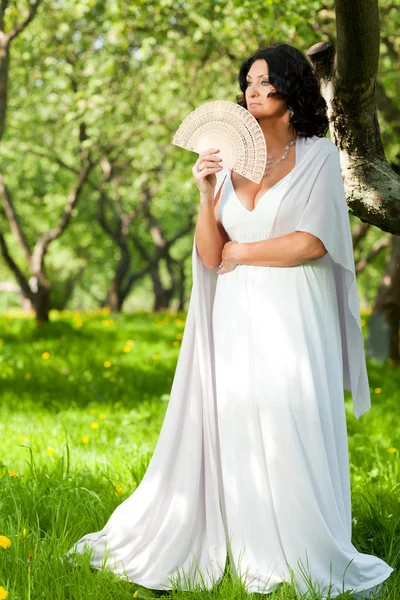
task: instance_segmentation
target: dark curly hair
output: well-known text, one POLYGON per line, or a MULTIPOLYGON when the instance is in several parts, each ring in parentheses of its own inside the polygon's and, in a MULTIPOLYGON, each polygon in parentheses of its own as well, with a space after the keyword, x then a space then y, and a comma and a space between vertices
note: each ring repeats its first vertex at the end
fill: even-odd
POLYGON ((320 82, 311 64, 302 52, 287 43, 275 42, 270 46, 260 49, 241 64, 238 80, 242 95, 236 96, 237 103, 247 109, 245 93, 247 87, 246 78, 252 64, 259 59, 264 59, 268 65, 268 79, 277 92, 269 92, 268 97, 274 96, 286 101, 287 108, 294 112, 289 121, 300 137, 325 136, 329 128, 329 123, 327 115, 327 104, 320 91, 320 82))

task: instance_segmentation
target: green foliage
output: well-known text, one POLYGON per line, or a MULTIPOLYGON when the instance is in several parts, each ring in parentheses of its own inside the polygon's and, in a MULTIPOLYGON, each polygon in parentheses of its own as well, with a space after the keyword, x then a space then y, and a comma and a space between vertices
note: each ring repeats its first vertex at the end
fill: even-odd
MULTIPOLYGON (((105 298, 114 272, 119 253, 115 243, 102 229, 96 219, 100 185, 112 196, 116 182, 121 202, 127 212, 140 208, 142 183, 157 184, 151 208, 169 236, 186 224, 188 208, 199 201, 191 170, 196 155, 170 145, 173 135, 184 117, 202 102, 218 99, 235 100, 238 93, 237 75, 241 62, 257 48, 278 40, 289 41, 304 52, 318 41, 335 41, 334 2, 261 0, 228 1, 172 0, 106 2, 102 0, 44 0, 35 19, 13 43, 10 71, 6 135, 0 147, 0 157, 3 172, 29 243, 33 244, 40 234, 58 223, 67 198, 75 182, 82 148, 89 148, 94 167, 77 208, 73 212, 71 225, 59 240, 51 246, 47 261, 49 279, 57 282, 56 306, 64 305, 61 296, 69 278, 78 278, 70 304, 71 308, 92 308, 105 298), (113 180, 105 183, 101 163, 104 156, 114 164, 113 180)), ((390 0, 380 0, 382 40, 379 78, 389 102, 381 102, 380 125, 388 159, 397 165, 399 153, 399 106, 396 92, 398 52, 395 36, 400 24, 398 14, 390 0)), ((140 209, 131 229, 150 252, 155 245, 140 209)), ((13 257, 26 273, 25 257, 9 230, 4 215, 0 213, 0 226, 6 233, 13 257)), ((369 281, 363 274, 362 285, 366 290, 365 301, 370 302, 382 271, 381 259, 369 281)), ((7 28, 19 20, 27 3, 19 0, 6 10, 7 28)), ((191 232, 172 249, 175 257, 184 255, 192 240, 191 232)), ((132 272, 144 266, 144 260, 131 240, 132 272)), ((149 282, 140 281, 134 292, 148 303, 149 282)), ((12 279, 6 267, 0 263, 0 279, 12 279)), ((17 304, 12 298, 7 306, 17 304)))

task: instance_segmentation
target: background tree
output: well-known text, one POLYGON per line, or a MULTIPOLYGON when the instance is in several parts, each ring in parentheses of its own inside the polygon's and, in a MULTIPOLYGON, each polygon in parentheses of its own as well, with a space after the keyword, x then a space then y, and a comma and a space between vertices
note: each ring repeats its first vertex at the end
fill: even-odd
MULTIPOLYGON (((78 3, 48 0, 40 14, 13 43, 7 128, 0 149, 3 178, 31 249, 42 235, 58 226, 68 196, 79 175, 81 152, 86 151, 92 165, 78 203, 71 209, 71 225, 47 247, 46 277, 51 283, 48 300, 52 306, 67 306, 83 309, 108 303, 113 309, 181 305, 187 300, 191 281, 180 276, 190 267, 190 253, 193 231, 188 231, 190 215, 198 203, 198 193, 190 171, 196 155, 171 146, 172 137, 183 118, 200 103, 219 98, 234 101, 238 92, 237 73, 242 60, 257 48, 277 40, 290 40, 303 51, 319 43, 333 44, 339 54, 349 46, 338 40, 350 34, 353 44, 362 50, 353 31, 364 12, 345 8, 342 19, 336 20, 334 2, 258 0, 170 2, 136 3, 83 0, 78 3), (147 192, 147 213, 143 208, 144 188, 147 192), (110 176, 106 176, 104 165, 111 165, 110 176), (168 255, 161 256, 161 248, 168 247, 168 255), (172 246, 166 244, 180 232, 172 246), (82 128, 86 136, 82 142, 79 137, 82 128)), ((374 70, 377 84, 375 98, 380 125, 370 116, 371 130, 382 137, 388 164, 397 172, 399 161, 399 102, 395 89, 400 54, 396 34, 399 18, 389 0, 379 2, 381 21, 381 61, 376 60, 377 25, 373 27, 375 62, 366 72, 370 86, 360 81, 357 89, 365 90, 363 111, 374 104, 369 94, 374 70)), ((349 198, 350 219, 355 236, 359 225, 357 203, 368 197, 372 225, 365 229, 355 250, 362 305, 372 304, 384 272, 393 238, 383 231, 376 219, 392 221, 397 209, 386 211, 383 203, 372 204, 375 192, 352 197, 353 186, 373 186, 371 175, 367 183, 353 166, 350 173, 346 160, 362 161, 349 143, 342 148, 343 166, 349 198)), ((28 283, 32 275, 24 248, 12 232, 4 210, 0 222, 10 254, 28 283)), ((338 131, 357 125, 343 117, 344 107, 338 103, 338 131)), ((324 91, 330 99, 335 81, 331 76, 323 80, 324 91)), ((0 279, 9 279, 10 268, 0 265, 0 279)), ((6 13, 7 27, 16 16, 9 6, 6 13)), ((331 138, 339 143, 337 129, 331 131, 331 138)))

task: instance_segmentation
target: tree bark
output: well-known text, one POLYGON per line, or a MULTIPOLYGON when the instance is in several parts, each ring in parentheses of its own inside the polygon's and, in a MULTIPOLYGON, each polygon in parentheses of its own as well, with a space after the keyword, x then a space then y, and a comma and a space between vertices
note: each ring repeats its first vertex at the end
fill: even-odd
POLYGON ((77 205, 92 164, 85 158, 75 183, 66 203, 59 224, 54 228, 43 234, 36 243, 32 252, 27 242, 12 200, 12 196, 0 173, 0 198, 12 232, 16 237, 25 254, 31 276, 29 279, 16 264, 11 255, 4 237, 0 232, 0 249, 6 263, 18 282, 24 295, 29 299, 35 312, 37 323, 47 322, 49 318, 51 283, 46 275, 45 258, 50 245, 53 241, 62 235, 70 221, 73 208, 77 205))
POLYGON ((379 14, 377 0, 335 0, 337 31, 337 54, 334 46, 329 42, 316 43, 307 52, 321 81, 321 89, 328 106, 331 138, 340 150, 341 165, 349 210, 363 221, 375 225, 384 231, 400 235, 400 178, 391 168, 387 162, 382 144, 375 101, 375 92, 379 55, 379 14))
POLYGON ((13 27, 10 31, 5 32, 4 23, 5 12, 9 4, 8 0, 1 0, 0 5, 0 141, 4 133, 6 120, 7 104, 8 76, 10 53, 9 52, 11 41, 19 35, 29 24, 34 18, 40 5, 42 0, 32 0, 29 5, 29 9, 25 14, 24 19, 13 27))
POLYGON ((390 358, 394 367, 400 365, 399 354, 400 308, 400 236, 392 236, 391 241, 391 251, 384 276, 379 287, 376 300, 368 327, 367 356, 373 356, 377 358, 384 359, 390 358))
MULTIPOLYGON (((377 95, 382 98, 382 89, 376 89, 380 40, 379 12, 377 0, 335 0, 337 36, 337 53, 332 43, 326 42, 314 44, 307 52, 321 83, 321 90, 327 103, 331 137, 340 151, 341 165, 347 200, 350 211, 366 223, 375 225, 384 231, 394 234, 391 241, 392 249, 386 272, 379 289, 369 329, 367 349, 370 355, 377 356, 388 355, 398 364, 400 265, 399 239, 400 229, 400 177, 387 163, 381 138, 375 101, 377 95), (387 343, 382 337, 378 343, 377 338, 387 330, 387 343)), ((354 240, 355 246, 367 230, 361 227, 354 240)), ((374 251, 380 251, 388 239, 384 238, 374 251)), ((358 265, 358 273, 364 267, 361 261, 358 265)), ((386 112, 390 108, 386 102, 386 112)))

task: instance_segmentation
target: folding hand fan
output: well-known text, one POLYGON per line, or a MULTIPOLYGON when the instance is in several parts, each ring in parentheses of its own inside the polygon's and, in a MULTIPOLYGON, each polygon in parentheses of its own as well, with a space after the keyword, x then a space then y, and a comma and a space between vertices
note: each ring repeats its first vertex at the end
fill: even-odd
POLYGON ((199 153, 211 148, 221 149, 218 155, 223 159, 221 163, 223 167, 228 167, 252 181, 260 184, 266 166, 267 152, 264 135, 257 121, 250 112, 243 107, 229 101, 212 101, 202 105, 190 113, 183 121, 176 132, 172 141, 174 145, 199 153))

